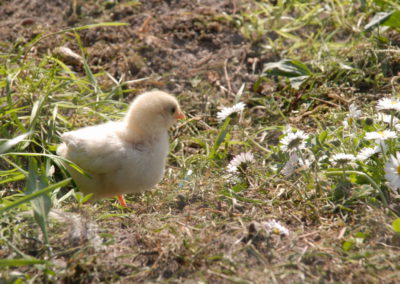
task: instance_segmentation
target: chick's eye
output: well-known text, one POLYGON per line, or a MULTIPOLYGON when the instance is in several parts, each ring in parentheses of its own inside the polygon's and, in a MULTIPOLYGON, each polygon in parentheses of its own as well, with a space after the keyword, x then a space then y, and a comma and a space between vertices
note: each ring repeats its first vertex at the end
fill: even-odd
POLYGON ((176 107, 174 106, 173 105, 170 109, 171 114, 174 114, 176 111, 176 107))

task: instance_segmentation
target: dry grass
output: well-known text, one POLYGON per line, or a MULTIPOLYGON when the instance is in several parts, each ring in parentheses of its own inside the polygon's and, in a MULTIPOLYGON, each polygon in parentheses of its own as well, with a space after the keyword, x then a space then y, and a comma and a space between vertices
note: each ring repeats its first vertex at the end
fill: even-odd
MULTIPOLYGON (((372 114, 375 101, 384 95, 398 95, 397 78, 399 57, 398 28, 379 33, 361 31, 376 12, 399 8, 398 4, 386 1, 380 6, 370 1, 355 3, 348 1, 279 1, 275 4, 255 1, 206 1, 197 5, 189 1, 168 4, 157 1, 136 2, 71 1, 80 5, 79 9, 68 11, 67 3, 59 4, 67 19, 82 26, 98 15, 97 20, 129 22, 130 26, 83 30, 76 34, 67 32, 54 35, 33 44, 34 52, 24 53, 32 44, 34 29, 29 32, 29 24, 19 26, 19 42, 10 31, 1 48, 0 67, 0 137, 5 141, 27 132, 26 139, 0 154, 0 211, 25 195, 27 181, 41 177, 46 180, 36 190, 62 182, 68 185, 46 192, 54 204, 46 226, 39 226, 45 213, 34 219, 31 214, 33 201, 23 202, 11 210, 0 212, 0 283, 47 282, 76 283, 394 283, 399 282, 400 238, 391 225, 399 215, 398 196, 383 184, 377 191, 353 175, 347 182, 327 175, 327 168, 301 170, 286 178, 280 171, 288 158, 278 145, 286 125, 290 124, 316 137, 325 130, 328 138, 323 150, 328 154, 350 146, 347 138, 341 137, 342 125, 351 101, 363 106, 365 116, 372 114), (75 188, 54 155, 60 133, 83 126, 120 118, 133 96, 154 86, 178 95, 188 118, 171 131, 171 153, 163 181, 153 190, 140 195, 126 197, 130 208, 124 209, 111 199, 92 204, 83 204, 81 195, 70 190, 75 188), (297 90, 286 77, 270 76, 262 71, 264 64, 286 58, 306 62, 312 74, 297 90), (256 158, 241 173, 237 182, 227 179, 227 165, 236 154, 251 151, 256 158), (230 106, 239 101, 247 105, 242 115, 233 117, 229 124, 218 123, 216 114, 224 106, 230 106), (86 59, 79 63, 66 62, 64 57, 53 57, 50 52, 61 45, 68 46, 86 59), (263 223, 276 219, 289 230, 289 236, 267 230, 263 223), (160 14, 159 21, 146 26, 146 14, 160 14), (226 130, 228 134, 213 154, 216 138, 226 130), (388 199, 389 205, 383 204, 382 191, 388 199), (37 160, 36 171, 31 160, 37 160)), ((20 12, 9 18, 4 30, 25 11, 19 5, 20 12)), ((61 31, 61 24, 55 22, 46 32, 61 31)), ((0 4, 9 10, 15 1, 0 4)), ((359 122, 365 131, 370 126, 363 120, 359 122)), ((48 8, 41 12, 47 17, 48 8)))

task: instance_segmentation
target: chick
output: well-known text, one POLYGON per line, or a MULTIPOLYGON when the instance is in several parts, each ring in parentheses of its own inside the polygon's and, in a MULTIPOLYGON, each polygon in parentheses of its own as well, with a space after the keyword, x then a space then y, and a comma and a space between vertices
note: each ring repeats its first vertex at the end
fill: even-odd
POLYGON ((117 196, 122 206, 127 207, 122 194, 137 193, 150 189, 162 179, 169 148, 168 135, 168 129, 179 119, 184 119, 185 117, 176 98, 162 91, 151 91, 139 95, 132 103, 123 121, 106 123, 100 125, 87 127, 65 133, 61 137, 62 142, 57 149, 57 154, 73 162, 83 169, 90 176, 85 176, 66 164, 67 169, 82 192, 86 194, 93 193, 92 200, 96 200, 108 197, 117 196))

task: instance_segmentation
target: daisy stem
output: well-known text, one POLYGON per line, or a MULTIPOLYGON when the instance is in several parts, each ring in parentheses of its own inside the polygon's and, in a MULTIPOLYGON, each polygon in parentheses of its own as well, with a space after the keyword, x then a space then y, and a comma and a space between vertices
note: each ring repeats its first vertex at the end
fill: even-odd
POLYGON ((255 146, 259 149, 266 153, 271 154, 272 152, 272 151, 262 146, 258 143, 246 133, 245 134, 246 138, 255 146))
POLYGON ((317 157, 314 153, 315 167, 313 173, 314 171, 314 178, 316 186, 316 191, 319 195, 321 192, 321 187, 319 182, 318 173, 320 169, 319 168, 319 156, 317 159, 317 157))
MULTIPOLYGON (((362 172, 356 171, 347 171, 346 173, 347 175, 354 174, 361 176, 366 178, 373 187, 378 191, 379 195, 380 196, 385 207, 388 207, 388 203, 386 198, 380 187, 378 185, 370 176, 362 172)), ((326 175, 329 176, 335 176, 344 174, 344 171, 332 171, 330 172, 326 172, 326 175)))
POLYGON ((393 127, 394 117, 394 113, 392 110, 390 113, 391 120, 390 121, 390 130, 393 131, 393 127))
MULTIPOLYGON (((387 157, 385 151, 385 143, 384 141, 380 141, 379 146, 381 149, 381 151, 383 158, 385 164, 387 161, 387 157)), ((391 148, 390 145, 391 147, 391 143, 389 143, 389 148, 391 148)))
MULTIPOLYGON (((306 162, 305 158, 304 158, 302 153, 300 149, 298 148, 300 147, 296 147, 296 151, 303 163, 303 166, 306 166, 307 165, 306 162)), ((311 177, 309 171, 303 171, 305 175, 308 182, 310 183, 311 177)))
POLYGON ((303 165, 306 165, 306 163, 301 151, 300 150, 297 146, 296 149, 296 151, 299 156, 301 159, 303 163, 303 165))

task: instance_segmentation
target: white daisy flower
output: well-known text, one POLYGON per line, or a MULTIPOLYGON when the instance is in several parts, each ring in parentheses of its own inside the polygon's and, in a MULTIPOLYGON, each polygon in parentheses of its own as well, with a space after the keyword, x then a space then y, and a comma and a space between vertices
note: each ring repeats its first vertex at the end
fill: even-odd
POLYGON ((351 104, 349 107, 349 112, 347 116, 347 117, 354 118, 358 118, 360 117, 362 113, 355 104, 351 104))
POLYGON ((280 222, 273 219, 273 220, 268 221, 266 222, 262 222, 268 232, 279 235, 289 235, 289 231, 287 228, 280 224, 280 222))
POLYGON ((385 130, 383 131, 371 132, 367 132, 365 136, 365 139, 370 140, 375 140, 378 144, 382 141, 389 139, 392 139, 397 137, 397 134, 393 131, 389 130, 385 130))
MULTIPOLYGON (((345 129, 348 129, 350 125, 351 126, 355 124, 355 120, 360 117, 362 112, 361 112, 355 104, 351 104, 349 107, 349 112, 346 117, 347 118, 343 121, 343 125, 345 129)), ((355 134, 351 134, 352 137, 355 134)))
POLYGON ((293 133, 289 133, 284 137, 282 138, 281 142, 281 146, 280 146, 283 151, 288 151, 290 152, 294 150, 304 149, 305 148, 306 140, 307 140, 309 136, 299 129, 297 132, 293 133))
POLYGON ((220 111, 217 114, 218 121, 221 122, 223 121, 232 114, 235 113, 239 113, 243 111, 246 105, 243 103, 241 102, 231 107, 225 107, 220 111))
POLYGON ((376 108, 379 111, 400 111, 400 101, 394 98, 390 99, 388 98, 384 98, 379 100, 377 105, 376 108))
POLYGON ((391 156, 389 161, 385 165, 385 177, 388 181, 391 186, 395 188, 400 188, 400 152, 396 152, 396 156, 392 155, 391 156))
POLYGON ((391 115, 389 115, 382 113, 378 113, 376 117, 376 120, 389 124, 391 123, 396 124, 400 123, 399 122, 399 119, 391 115), (392 120, 393 118, 393 122, 392 120))
POLYGON ((232 159, 227 167, 227 171, 230 173, 238 173, 240 167, 246 165, 246 164, 254 162, 254 155, 250 152, 245 152, 247 153, 242 153, 236 156, 232 159))
POLYGON ((361 161, 365 161, 375 154, 379 153, 381 152, 381 148, 380 146, 377 146, 373 147, 367 147, 363 148, 357 156, 357 160, 361 161))
POLYGON ((340 167, 341 166, 349 165, 353 165, 353 164, 356 159, 356 157, 355 156, 351 154, 340 153, 332 156, 330 160, 331 162, 331 163, 335 164, 340 167))

